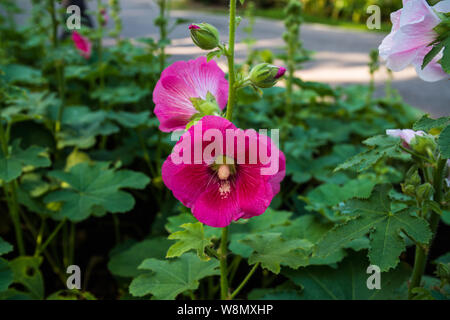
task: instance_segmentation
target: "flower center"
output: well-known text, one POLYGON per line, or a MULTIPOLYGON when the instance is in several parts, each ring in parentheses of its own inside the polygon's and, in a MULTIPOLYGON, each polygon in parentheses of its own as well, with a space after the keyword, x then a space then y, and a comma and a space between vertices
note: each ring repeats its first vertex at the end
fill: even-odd
POLYGON ((227 180, 229 177, 231 173, 229 166, 225 164, 221 164, 223 165, 220 165, 217 171, 217 174, 220 180, 227 180))

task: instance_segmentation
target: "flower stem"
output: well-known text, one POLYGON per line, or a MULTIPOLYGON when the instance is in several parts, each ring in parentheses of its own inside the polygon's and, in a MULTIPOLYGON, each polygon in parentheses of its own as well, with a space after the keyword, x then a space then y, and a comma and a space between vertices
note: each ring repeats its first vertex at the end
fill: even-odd
POLYGON ((48 246, 58 233, 59 231, 65 223, 66 220, 65 219, 61 221, 49 236, 46 240, 36 251, 34 255, 35 257, 39 256, 41 252, 44 252, 47 246, 48 246))
MULTIPOLYGON (((437 230, 439 224, 440 218, 439 214, 432 211, 429 220, 430 228, 432 232, 432 238, 429 243, 428 250, 424 250, 420 245, 416 245, 415 260, 413 270, 409 287, 408 292, 408 299, 412 299, 414 295, 412 291, 415 287, 419 287, 421 283, 421 280, 425 270, 428 256, 429 249, 431 246, 437 230)), ((433 182, 435 192, 434 197, 434 201, 440 204, 442 200, 443 174, 446 164, 446 159, 439 159, 437 167, 434 173, 433 182)))
POLYGON ((244 279, 241 283, 233 292, 230 297, 230 299, 233 299, 240 291, 243 288, 254 273, 258 267, 259 266, 259 262, 257 263, 256 263, 244 279))
POLYGON ((228 227, 224 227, 222 230, 222 234, 220 248, 220 258, 221 286, 221 299, 226 301, 229 297, 228 290, 227 267, 227 249, 228 231, 228 227))
POLYGON ((230 122, 232 119, 233 108, 235 104, 235 90, 236 92, 235 83, 236 78, 235 73, 234 59, 235 51, 235 43, 236 21, 236 0, 230 0, 229 23, 229 47, 227 53, 228 66, 229 78, 229 93, 227 109, 226 117, 230 122))

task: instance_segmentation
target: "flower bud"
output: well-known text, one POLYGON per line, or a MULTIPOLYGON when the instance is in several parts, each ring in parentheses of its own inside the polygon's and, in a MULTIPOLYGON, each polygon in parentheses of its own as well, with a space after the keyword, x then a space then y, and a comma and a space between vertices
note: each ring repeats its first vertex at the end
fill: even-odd
POLYGON ((205 23, 201 23, 199 24, 190 24, 189 28, 192 40, 198 47, 204 50, 211 50, 219 46, 219 33, 217 29, 213 26, 209 24, 205 23))
POLYGON ((432 156, 437 147, 437 145, 435 141, 435 138, 431 135, 425 134, 422 136, 416 136, 411 140, 410 145, 411 149, 420 154, 427 156, 432 156))
POLYGON ((416 192, 417 198, 421 201, 430 199, 434 192, 434 190, 433 186, 429 183, 425 183, 417 187, 416 192))
POLYGON ((266 63, 261 63, 252 68, 250 72, 249 78, 253 85, 262 88, 269 88, 274 86, 280 77, 281 78, 285 73, 286 69, 285 68, 276 66, 266 63))

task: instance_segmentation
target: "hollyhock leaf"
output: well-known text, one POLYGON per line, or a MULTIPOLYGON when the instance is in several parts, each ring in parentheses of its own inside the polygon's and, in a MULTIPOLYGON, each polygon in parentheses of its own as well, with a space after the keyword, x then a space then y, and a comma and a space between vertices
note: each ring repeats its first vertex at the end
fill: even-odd
POLYGON ((12 84, 33 85, 43 85, 47 83, 46 79, 42 77, 42 73, 41 70, 33 68, 28 66, 16 64, 10 64, 6 65, 2 65, 0 68, 4 73, 4 75, 0 75, 0 79, 4 79, 8 82, 12 84))
POLYGON ((413 126, 413 130, 417 131, 421 130, 424 131, 428 131, 435 128, 442 128, 445 126, 450 123, 450 117, 442 117, 437 119, 433 119, 431 118, 427 115, 423 115, 420 119, 415 122, 413 126))
POLYGON ((19 257, 9 262, 9 265, 14 274, 14 278, 13 282, 23 285, 27 290, 31 297, 34 299, 42 300, 44 297, 44 282, 42 274, 39 268, 42 262, 42 258, 30 257, 19 257))
POLYGON ((423 70, 433 59, 442 49, 444 45, 444 42, 440 42, 440 43, 434 45, 432 49, 425 55, 421 68, 423 70))
POLYGON ((400 288, 405 284, 409 277, 411 270, 406 264, 402 263, 395 269, 389 272, 381 273, 381 289, 377 290, 369 290, 367 286, 368 277, 367 268, 370 264, 364 253, 354 253, 339 264, 338 268, 332 268, 328 266, 312 266, 296 270, 284 269, 281 273, 297 285, 302 287, 301 299, 306 300, 384 300, 399 299, 406 299, 407 293, 400 288))
MULTIPOLYGON (((181 213, 181 214, 167 218, 168 221, 165 226, 166 230, 170 233, 174 233, 178 231, 182 231, 184 229, 180 226, 187 223, 193 224, 199 221, 190 213, 181 213)), ((219 239, 221 235, 221 229, 210 227, 205 225, 203 226, 205 237, 208 238, 212 238, 219 239)))
POLYGON ((138 268, 142 270, 149 270, 150 272, 140 275, 131 282, 129 290, 132 295, 140 297, 150 294, 156 299, 165 300, 171 300, 176 298, 179 294, 188 290, 196 290, 199 285, 199 280, 209 276, 218 275, 219 262, 215 259, 208 261, 202 261, 195 254, 187 253, 173 261, 150 259, 144 260, 138 268))
POLYGON ((369 256, 371 263, 380 267, 381 271, 386 271, 394 267, 398 264, 400 255, 406 248, 405 240, 400 236, 400 232, 404 232, 410 237, 416 241, 423 244, 427 244, 431 238, 431 232, 428 223, 422 218, 412 215, 416 208, 411 207, 393 213, 391 209, 391 202, 388 194, 392 187, 388 185, 381 185, 376 187, 370 199, 366 200, 351 200, 346 203, 345 212, 354 218, 342 224, 337 225, 325 235, 323 239, 319 242, 313 255, 314 256, 324 257, 345 246, 353 240, 369 234, 370 238, 370 243, 369 256))
POLYGON ((13 271, 11 269, 7 260, 0 258, 0 292, 2 292, 8 289, 9 285, 11 285, 13 281, 14 277, 13 271))
POLYGON ((440 134, 438 141, 439 148, 440 148, 441 155, 445 158, 450 158, 450 126, 447 126, 440 134))
POLYGON ((359 172, 366 170, 374 165, 384 158, 393 158, 403 160, 411 159, 409 155, 404 153, 399 147, 401 143, 401 139, 385 135, 379 135, 365 140, 362 142, 372 148, 367 151, 357 154, 338 166, 334 171, 350 169, 359 172))
POLYGON ((159 237, 157 238, 147 239, 140 242, 134 243, 125 249, 113 252, 111 252, 111 256, 108 264, 108 268, 113 275, 130 278, 135 277, 145 272, 137 267, 146 259, 152 258, 157 259, 164 259, 167 251, 172 242, 164 237, 159 237))
POLYGON ((248 261, 250 265, 260 262, 262 267, 263 268, 267 269, 276 274, 280 273, 280 265, 288 266, 292 268, 296 268, 307 265, 310 251, 312 245, 309 241, 301 239, 287 240, 283 239, 279 233, 266 233, 262 234, 257 234, 249 235, 240 241, 252 248, 254 251, 250 256, 248 261))
POLYGON ((46 167, 50 166, 51 162, 45 152, 45 149, 37 146, 32 146, 26 149, 21 149, 19 140, 14 140, 10 149, 9 153, 7 157, 0 149, 0 179, 6 182, 9 182, 19 177, 25 169, 30 167, 35 168, 46 167))
POLYGON ((6 254, 12 251, 13 250, 13 246, 9 243, 4 240, 4 239, 0 237, 0 256, 4 254, 6 254))
POLYGON ((90 96, 94 99, 97 99, 106 104, 112 106, 117 105, 132 104, 137 103, 150 94, 149 90, 143 89, 136 85, 131 84, 117 87, 98 89, 92 92, 90 96))
POLYGON ((443 56, 440 61, 440 65, 441 64, 443 69, 446 73, 450 74, 450 37, 443 41, 445 42, 444 45, 443 56))
POLYGON ((150 119, 150 113, 149 111, 145 111, 137 113, 127 112, 123 111, 119 111, 117 112, 109 112, 107 116, 108 118, 117 122, 118 123, 122 126, 128 128, 136 128, 140 126, 146 125, 149 123, 150 119))
POLYGON ((206 238, 203 228, 203 224, 199 222, 195 223, 187 223, 179 226, 185 230, 175 232, 169 235, 168 240, 178 240, 168 249, 166 257, 169 258, 178 257, 188 251, 192 250, 196 250, 197 254, 200 259, 206 261, 210 259, 205 253, 205 248, 213 244, 210 238, 206 238))
POLYGON ((148 177, 142 173, 129 170, 121 170, 109 169, 107 163, 96 163, 92 165, 86 162, 82 162, 71 168, 69 172, 59 171, 50 171, 49 176, 66 183, 67 187, 50 193, 44 199, 44 203, 58 202, 62 202, 61 210, 57 213, 59 218, 67 218, 72 221, 76 222, 81 221, 89 217, 99 207, 103 208, 105 212, 116 213, 126 212, 132 209, 135 203, 134 199, 130 193, 119 190, 123 188, 143 189, 151 181, 148 177))

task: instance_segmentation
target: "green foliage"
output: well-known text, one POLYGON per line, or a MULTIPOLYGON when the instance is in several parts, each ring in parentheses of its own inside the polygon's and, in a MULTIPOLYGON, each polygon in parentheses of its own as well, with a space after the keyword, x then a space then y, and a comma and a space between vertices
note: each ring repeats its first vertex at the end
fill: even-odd
POLYGON ((349 216, 354 217, 347 222, 336 226, 319 242, 315 254, 318 256, 326 256, 341 248, 353 240, 370 233, 370 241, 369 258, 371 263, 380 267, 382 271, 386 271, 397 266, 400 254, 405 250, 405 241, 399 232, 405 232, 409 237, 422 244, 427 244, 431 237, 431 233, 427 222, 424 219, 412 214, 418 210, 413 207, 399 210, 395 212, 391 206, 391 201, 389 197, 390 186, 384 185, 376 187, 372 196, 367 200, 351 200, 347 202, 345 211, 349 216))
POLYGON ((159 237, 157 238, 147 239, 140 242, 125 243, 115 248, 110 254, 110 259, 108 263, 108 268, 113 275, 129 278, 135 277, 144 272, 138 268, 142 261, 149 258, 160 259, 164 259, 171 242, 164 237, 159 237))
POLYGON ((308 264, 308 252, 312 245, 309 241, 297 239, 295 240, 284 240, 279 233, 266 233, 262 234, 249 235, 240 241, 254 250, 249 259, 249 264, 261 263, 261 266, 271 271, 277 275, 280 271, 280 265, 285 265, 295 269, 308 264))
POLYGON ((296 270, 288 270, 282 271, 284 275, 297 285, 302 287, 303 289, 299 298, 303 300, 381 300, 402 299, 406 299, 406 292, 402 292, 401 288, 403 284, 408 278, 411 270, 405 264, 401 264, 395 269, 389 272, 380 274, 381 289, 376 289, 370 290, 367 285, 368 279, 371 274, 366 272, 369 265, 364 253, 357 253, 350 256, 340 263, 338 268, 331 268, 327 266, 313 266, 296 270))
POLYGON ((142 189, 151 181, 144 174, 127 170, 120 170, 110 169, 108 163, 98 163, 91 165, 83 161, 71 168, 69 172, 59 171, 51 171, 48 176, 68 184, 65 188, 49 193, 45 198, 45 203, 58 202, 63 203, 60 211, 54 217, 58 219, 67 218, 72 221, 80 221, 85 219, 92 215, 102 215, 108 212, 115 213, 121 213, 129 211, 133 208, 135 201, 132 195, 119 189, 125 188, 142 189))
POLYGON ((439 137, 438 142, 442 156, 445 158, 450 158, 450 125, 448 125, 441 133, 439 137))
POLYGON ((200 280, 205 277, 219 274, 218 268, 220 263, 216 260, 202 261, 195 254, 188 253, 175 260, 170 262, 165 260, 149 259, 144 260, 138 268, 142 270, 151 271, 143 274, 134 279, 130 285, 130 293, 135 296, 144 296, 150 294, 156 299, 168 300, 175 299, 179 294, 189 290, 194 290, 198 288, 200 280))
POLYGON ((198 257, 202 260, 209 260, 209 257, 205 253, 205 248, 211 245, 212 243, 210 238, 206 238, 203 228, 203 224, 199 222, 195 223, 186 223, 179 226, 185 230, 175 232, 169 235, 168 240, 178 240, 168 249, 166 257, 168 258, 179 257, 184 253, 191 250, 196 250, 198 257))
POLYGON ((45 149, 36 146, 32 146, 26 149, 22 149, 20 145, 20 141, 15 140, 7 154, 0 150, 0 179, 9 182, 19 177, 24 170, 43 167, 48 167, 51 163, 48 157, 45 153, 45 149))
POLYGON ((8 253, 12 251, 13 250, 13 246, 9 243, 4 240, 4 239, 0 237, 0 256, 8 253))
POLYGON ((42 258, 30 257, 18 257, 10 262, 9 265, 13 273, 13 282, 23 285, 26 290, 27 291, 22 293, 30 297, 28 298, 35 299, 44 299, 44 282, 42 274, 39 268, 42 262, 42 258))

